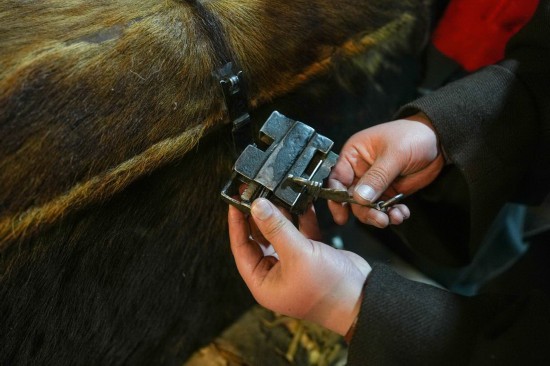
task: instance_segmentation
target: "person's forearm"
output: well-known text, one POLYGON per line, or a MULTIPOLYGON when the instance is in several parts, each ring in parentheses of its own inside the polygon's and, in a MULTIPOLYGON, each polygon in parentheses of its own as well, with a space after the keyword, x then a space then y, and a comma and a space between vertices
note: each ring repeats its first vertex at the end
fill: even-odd
POLYGON ((542 364, 550 359, 550 351, 547 347, 550 337, 550 299, 539 291, 520 296, 497 294, 486 294, 475 297, 463 297, 435 287, 403 278, 386 265, 374 264, 365 292, 362 305, 354 335, 351 341, 348 360, 348 365, 422 365, 521 364, 542 364))

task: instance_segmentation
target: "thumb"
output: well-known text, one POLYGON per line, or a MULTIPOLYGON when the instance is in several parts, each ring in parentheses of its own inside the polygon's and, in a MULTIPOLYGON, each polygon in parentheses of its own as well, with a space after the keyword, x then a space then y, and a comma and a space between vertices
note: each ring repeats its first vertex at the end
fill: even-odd
POLYGON ((266 239, 270 242, 278 254, 280 259, 290 256, 298 250, 300 251, 308 245, 308 240, 304 236, 279 210, 279 209, 268 200, 263 198, 259 198, 253 202, 251 209, 251 213, 258 228, 266 239))
POLYGON ((395 159, 384 154, 383 156, 379 157, 367 171, 359 180, 356 185, 354 196, 373 203, 376 200, 388 189, 390 185, 400 174, 402 170, 401 164, 395 159))

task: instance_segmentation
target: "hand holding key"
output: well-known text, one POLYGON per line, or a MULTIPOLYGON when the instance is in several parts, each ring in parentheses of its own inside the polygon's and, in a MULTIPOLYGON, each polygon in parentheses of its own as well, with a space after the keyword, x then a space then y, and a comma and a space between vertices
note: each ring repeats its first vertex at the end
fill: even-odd
MULTIPOLYGON (((351 137, 344 146, 329 178, 329 187, 338 190, 348 190, 353 193, 354 200, 361 204, 375 203, 380 197, 393 197, 400 193, 409 195, 430 184, 439 174, 444 165, 444 159, 440 150, 436 134, 428 118, 422 112, 408 118, 378 125, 359 132, 351 137)), ((385 213, 367 206, 342 203, 329 201, 329 208, 335 221, 341 225, 348 221, 350 206, 352 212, 361 222, 382 228, 390 224, 399 224, 410 216, 408 206, 401 204, 395 205, 385 213)))
POLYGON ((312 195, 314 199, 321 198, 333 201, 339 203, 352 203, 378 210, 382 212, 386 212, 405 197, 404 194, 400 193, 386 201, 370 202, 359 202, 350 195, 347 190, 342 190, 331 188, 324 188, 322 182, 311 181, 301 177, 296 177, 292 175, 288 175, 287 179, 289 179, 292 183, 305 188, 308 194, 312 195))

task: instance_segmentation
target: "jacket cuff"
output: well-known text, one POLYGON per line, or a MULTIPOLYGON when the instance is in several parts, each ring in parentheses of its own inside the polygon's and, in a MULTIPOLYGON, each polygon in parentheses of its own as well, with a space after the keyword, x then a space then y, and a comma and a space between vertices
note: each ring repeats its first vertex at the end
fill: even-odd
POLYGON ((468 357, 477 329, 477 322, 467 302, 459 296, 435 287, 405 279, 383 264, 374 264, 365 290, 362 304, 354 335, 350 345, 348 360, 350 365, 376 364, 389 365, 397 364, 418 365, 439 365, 448 363, 450 354, 456 354, 458 364, 461 356, 468 357))
POLYGON ((537 124, 537 111, 529 94, 513 73, 516 64, 512 61, 490 67, 457 81, 402 107, 398 112, 398 117, 409 116, 421 110, 430 119, 448 160, 458 167, 470 189, 469 199, 471 216, 470 248, 475 251, 476 243, 481 243, 484 234, 498 211, 506 201, 514 197, 528 168, 526 161, 531 161, 535 151, 537 124))

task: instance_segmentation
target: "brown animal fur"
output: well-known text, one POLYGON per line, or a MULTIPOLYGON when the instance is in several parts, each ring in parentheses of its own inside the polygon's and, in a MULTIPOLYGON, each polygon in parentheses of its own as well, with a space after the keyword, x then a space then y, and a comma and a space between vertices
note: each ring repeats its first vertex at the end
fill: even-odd
MULTIPOLYGON (((0 334, 12 340, 0 347, 0 363, 43 362, 47 359, 70 363, 78 359, 79 348, 88 341, 96 350, 95 362, 171 362, 184 356, 250 302, 228 265, 224 213, 217 194, 230 169, 231 159, 227 130, 221 128, 227 119, 221 91, 212 74, 221 61, 192 3, 171 1, 101 1, 95 2, 50 0, 46 1, 4 1, 0 8, 0 253, 2 312, 7 317, 0 324, 0 334), (221 292, 203 295, 204 310, 192 304, 200 291, 198 276, 206 276, 204 282, 221 292), (227 306, 226 314, 212 315, 212 309, 233 290, 241 300, 227 306), (158 272, 164 267, 187 272, 181 285, 168 273, 158 272), (67 331, 74 344, 50 354, 67 331), (160 282, 164 288, 158 296, 160 304, 147 297, 160 282), (95 276, 106 276, 113 289, 100 282, 94 287, 95 276), (99 342, 85 333, 88 326, 97 330, 99 342), (213 269, 230 274, 220 282, 213 269), (202 321, 206 322, 204 337, 197 337, 202 321), (146 317, 155 309, 164 309, 165 314, 146 317), (180 292, 173 307, 166 298, 180 292), (173 310, 174 305, 192 314, 183 315, 173 310), (127 285, 126 300, 117 298, 127 285), (145 264, 156 268, 147 274, 145 264), (155 337, 146 336, 153 326, 155 337), (72 303, 71 296, 83 297, 72 303)), ((298 88, 338 64, 385 42, 388 48, 403 51, 421 44, 410 37, 424 34, 427 1, 319 1, 215 0, 201 3, 221 23, 223 35, 245 75, 252 109, 298 88)))
MULTIPOLYGON (((220 90, 211 74, 217 64, 209 42, 196 23, 192 7, 185 4, 149 2, 140 6, 125 1, 115 4, 88 7, 77 2, 67 2, 53 13, 47 2, 38 4, 17 4, 0 14, 2 38, 0 44, 6 55, 0 65, 2 85, 0 97, 1 124, 0 175, 2 214, 0 224, 0 249, 8 242, 34 230, 40 223, 52 223, 68 211, 105 198, 125 187, 128 181, 186 153, 199 139, 205 128, 222 123, 225 117, 220 90), (20 39, 22 24, 36 36, 20 39)), ((372 8, 363 4, 325 4, 321 8, 309 2, 279 2, 275 8, 264 1, 247 1, 236 6, 230 1, 217 1, 204 4, 224 23, 228 40, 247 76, 252 106, 266 102, 297 87, 305 81, 327 70, 335 59, 354 56, 378 41, 370 33, 391 21, 394 28, 414 20, 410 12, 398 17, 385 6, 377 4, 372 8), (269 32, 262 32, 257 25, 269 24, 269 32)))

